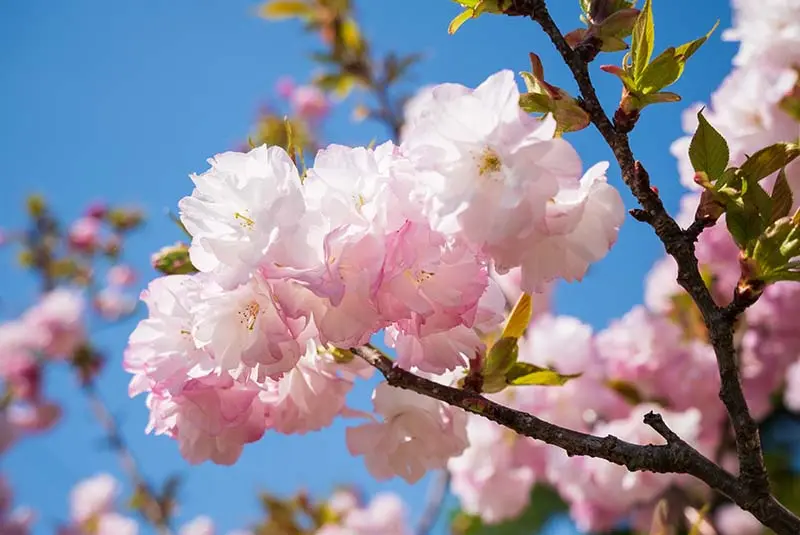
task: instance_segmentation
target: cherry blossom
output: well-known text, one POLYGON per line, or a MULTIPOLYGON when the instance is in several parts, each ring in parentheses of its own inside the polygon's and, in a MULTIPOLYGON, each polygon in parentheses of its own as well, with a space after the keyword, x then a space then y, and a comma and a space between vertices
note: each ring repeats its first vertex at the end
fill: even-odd
POLYGON ((224 465, 233 464, 239 457, 245 444, 258 440, 264 435, 266 406, 259 398, 259 390, 235 383, 228 377, 193 379, 185 384, 179 395, 153 392, 148 397, 148 403, 151 413, 147 430, 156 434, 166 434, 176 439, 182 456, 193 465, 207 460, 224 465))
POLYGON ((345 513, 341 522, 337 524, 327 524, 320 530, 315 535, 410 535, 410 531, 407 526, 405 518, 406 514, 405 507, 396 495, 387 493, 381 493, 375 495, 367 507, 363 508, 352 507, 345 513))
POLYGON ((479 515, 485 523, 492 524, 517 517, 528 504, 530 491, 535 480, 534 471, 528 466, 520 465, 514 456, 515 444, 526 439, 480 416, 470 415, 467 426, 467 432, 470 445, 460 456, 449 459, 448 468, 452 477, 452 490, 459 499, 463 510, 468 513, 479 515))
POLYGON ((107 473, 102 473, 79 482, 72 490, 70 494, 70 515, 72 520, 79 524, 85 523, 91 519, 114 510, 114 503, 120 491, 119 482, 111 475, 107 473))
POLYGON ((418 481, 428 470, 443 468, 449 458, 461 453, 468 444, 466 433, 466 415, 460 410, 416 393, 392 387, 383 381, 376 388, 373 394, 374 411, 383 417, 383 421, 347 428, 347 446, 352 455, 363 455, 368 469, 377 480, 385 480, 397 475, 411 483, 418 481))
POLYGON ((204 272, 212 272, 219 275, 218 282, 227 286, 244 282, 274 244, 296 230, 298 220, 305 210, 297 170, 287 154, 281 148, 260 146, 247 153, 225 152, 208 161, 212 168, 201 175, 191 175, 196 187, 191 197, 186 197, 179 202, 181 221, 193 237, 190 252, 192 264, 204 272))

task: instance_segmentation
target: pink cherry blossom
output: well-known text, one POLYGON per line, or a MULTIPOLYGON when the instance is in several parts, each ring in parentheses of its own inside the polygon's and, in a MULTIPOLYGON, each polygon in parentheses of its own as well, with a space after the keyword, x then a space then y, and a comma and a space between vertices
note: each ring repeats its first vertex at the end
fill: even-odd
POLYGON ((479 515, 486 524, 493 524, 517 517, 528 504, 530 492, 536 476, 531 468, 515 462, 514 453, 516 443, 527 439, 482 417, 469 415, 467 426, 467 432, 470 445, 460 456, 449 459, 448 468, 452 477, 452 490, 459 499, 463 510, 468 513, 479 515))
MULTIPOLYGON (((595 338, 590 327, 571 317, 543 315, 534 321, 519 346, 519 360, 544 367, 550 367, 562 373, 577 373, 582 375, 557 388, 541 387, 520 387, 507 390, 498 395, 498 401, 512 407, 538 416, 552 422, 572 429, 589 432, 598 421, 626 418, 631 408, 619 395, 607 386, 606 370, 598 354, 595 338)), ((545 450, 540 442, 529 448, 526 463, 538 471, 543 468, 545 450)))
POLYGON ((109 285, 123 287, 127 287, 133 284, 136 280, 136 274, 134 270, 131 266, 124 264, 118 264, 111 267, 106 274, 106 278, 109 285))
POLYGON ((625 217, 624 205, 618 191, 607 184, 605 173, 609 163, 603 162, 589 169, 578 184, 562 187, 552 201, 547 204, 546 213, 541 229, 543 237, 535 248, 531 248, 522 262, 522 285, 530 290, 543 290, 542 283, 560 278, 570 281, 580 281, 586 273, 590 264, 601 260, 616 241, 619 229, 625 217))
POLYGON ((284 315, 268 283, 254 278, 247 283, 226 291, 213 284, 208 284, 203 288, 201 300, 192 311, 195 317, 191 333, 197 347, 207 351, 220 369, 237 375, 255 370, 260 377, 270 376, 277 377, 292 369, 302 354, 305 342, 298 339, 306 325, 306 321, 289 319, 284 315))
POLYGON ((398 356, 397 363, 401 368, 409 369, 416 367, 427 372, 438 373, 465 366, 468 359, 485 350, 485 346, 478 335, 474 330, 459 324, 451 329, 424 335, 417 334, 414 330, 406 331, 402 330, 397 326, 391 326, 385 329, 385 343, 396 351, 398 356))
POLYGON ((231 465, 239 458, 245 444, 254 442, 262 437, 265 429, 265 416, 266 406, 259 398, 257 388, 243 386, 224 376, 219 378, 192 379, 185 384, 180 394, 172 396, 165 393, 151 393, 148 397, 148 405, 151 412, 147 431, 170 436, 177 440, 181 454, 189 463, 196 464, 209 460, 222 465, 231 465))
MULTIPOLYGON (((551 482, 570 504, 572 515, 579 528, 586 531, 603 531, 609 529, 626 515, 634 506, 651 503, 679 477, 673 474, 656 474, 648 472, 630 472, 624 467, 599 459, 587 457, 569 457, 561 450, 552 447, 548 464, 548 473, 551 482)), ((613 421, 595 426, 594 433, 599 436, 613 435, 624 440, 640 444, 664 444, 664 439, 642 421, 643 415, 652 410, 660 412, 667 423, 678 435, 691 444, 696 442, 700 433, 700 413, 696 408, 679 414, 666 412, 656 405, 643 405, 636 408, 627 419, 613 421)))
POLYGON ((81 524, 106 513, 112 512, 114 508, 114 503, 120 491, 119 483, 111 474, 102 473, 77 483, 70 493, 70 516, 74 522, 81 524))
POLYGON ((191 262, 201 271, 219 275, 218 282, 229 287, 246 281, 250 273, 269 253, 274 244, 289 236, 295 231, 304 211, 304 206, 297 169, 285 151, 278 147, 260 146, 245 154, 232 152, 223 153, 210 160, 211 169, 200 175, 192 175, 195 186, 192 196, 183 198, 179 204, 182 222, 193 238, 190 250, 191 262))
POLYGON ((488 283, 488 275, 486 267, 475 254, 462 243, 447 243, 445 236, 433 230, 426 224, 407 223, 395 233, 389 236, 381 283, 377 296, 379 312, 389 321, 409 319, 415 324, 421 326, 430 320, 441 329, 461 325, 472 326, 477 308, 477 304, 488 283))
POLYGON ((16 404, 12 405, 6 409, 8 413, 8 421, 21 432, 32 433, 40 432, 50 429, 60 420, 62 413, 61 407, 57 403, 45 402, 44 403, 21 405, 16 404))
POLYGON ((215 535, 216 531, 212 519, 207 516, 199 516, 181 527, 177 535, 215 535))
POLYGON ((87 252, 92 251, 99 245, 100 236, 102 229, 102 223, 96 218, 87 216, 79 219, 73 222, 68 231, 68 238, 70 246, 78 250, 87 252))
POLYGON ((304 433, 321 429, 331 424, 334 418, 345 410, 345 397, 352 387, 354 376, 348 373, 346 365, 337 365, 329 354, 319 352, 314 344, 310 343, 305 354, 293 369, 278 381, 268 384, 266 391, 261 393, 261 399, 268 405, 267 425, 272 429, 285 434, 304 433))
POLYGON ((290 97, 292 106, 295 112, 302 117, 311 120, 318 120, 324 117, 328 112, 330 108, 330 104, 324 92, 314 86, 307 85, 294 88, 290 97))
POLYGON ((120 290, 120 288, 113 286, 108 286, 96 294, 94 301, 95 310, 107 321, 116 321, 130 314, 135 310, 136 302, 134 298, 120 290))
POLYGON ((542 291, 546 282, 561 277, 571 280, 581 279, 589 262, 600 260, 614 241, 625 212, 619 195, 605 183, 605 164, 596 165, 580 180, 581 162, 573 148, 562 139, 554 139, 556 122, 551 116, 540 122, 524 114, 518 106, 519 92, 512 71, 500 71, 474 90, 449 85, 441 90, 430 90, 413 105, 410 119, 413 126, 405 132, 402 147, 423 175, 428 198, 426 206, 436 229, 451 233, 459 233, 464 239, 493 258, 500 273, 522 265, 522 289, 528 291, 542 291))
POLYGON ((715 511, 714 519, 719 535, 761 535, 764 531, 762 524, 750 513, 733 504, 725 504, 715 511))
POLYGON ((405 507, 396 495, 387 493, 380 493, 375 495, 366 508, 353 508, 346 513, 340 524, 327 524, 315 535, 410 535, 410 531, 407 525, 405 507))
POLYGON ((796 362, 788 369, 786 377, 786 389, 784 395, 784 402, 789 409, 791 410, 800 412, 800 362, 796 362))
POLYGON ((419 394, 390 386, 383 381, 376 388, 373 394, 374 411, 383 417, 383 421, 347 428, 347 445, 351 454, 364 456, 368 470, 377 480, 385 480, 398 475, 410 483, 418 481, 428 470, 443 468, 449 458, 460 454, 468 445, 466 434, 466 415, 460 410, 419 394))
POLYGON ((717 429, 715 422, 724 417, 723 408, 717 396, 719 380, 715 356, 712 347, 700 340, 685 340, 679 326, 666 318, 652 314, 642 307, 636 307, 621 319, 612 323, 606 330, 598 334, 597 347, 609 378, 631 383, 646 400, 666 400, 672 408, 683 410, 693 407, 700 408, 708 421, 708 428, 717 429))
POLYGON ((203 284, 201 276, 172 275, 154 279, 140 295, 148 309, 148 317, 140 322, 130 336, 123 360, 123 368, 134 375, 128 391, 131 396, 154 389, 177 392, 191 376, 203 376, 214 367, 213 359, 208 353, 197 348, 192 337, 193 321, 192 310, 200 300, 200 292, 203 284))
POLYGON ((283 98, 289 98, 293 92, 296 86, 294 81, 291 77, 285 76, 280 77, 275 85, 275 90, 278 95, 283 98))
POLYGON ((741 42, 740 49, 734 60, 736 65, 753 64, 768 61, 785 65, 792 65, 792 59, 796 59, 800 43, 800 4, 791 0, 768 0, 764 2, 755 2, 751 0, 734 0, 734 26, 723 33, 723 39, 741 42))
POLYGON ((38 331, 44 334, 46 342, 42 344, 42 351, 49 356, 67 358, 84 339, 83 316, 85 305, 83 297, 78 291, 63 289, 56 289, 42 297, 35 306, 28 310, 24 316, 23 321, 29 329, 38 331))
POLYGON ((664 314, 669 312, 674 306, 674 297, 681 294, 683 290, 677 282, 678 271, 678 267, 674 259, 670 256, 666 256, 661 259, 652 267, 645 280, 645 288, 644 303, 649 310, 657 314, 664 314))
POLYGON ((135 520, 113 512, 103 514, 97 519, 96 535, 138 535, 139 532, 138 525, 135 520))
POLYGON ((35 515, 33 511, 24 507, 12 508, 13 494, 11 489, 7 481, 4 477, 0 476, 0 532, 4 535, 29 535, 30 531, 35 520, 35 515))

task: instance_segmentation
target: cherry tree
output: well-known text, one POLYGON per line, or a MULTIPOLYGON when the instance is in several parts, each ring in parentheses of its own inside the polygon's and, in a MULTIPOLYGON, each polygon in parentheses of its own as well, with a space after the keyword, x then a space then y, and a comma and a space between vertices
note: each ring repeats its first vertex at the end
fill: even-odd
MULTIPOLYGON (((140 296, 148 312, 131 334, 122 360, 100 356, 84 326, 87 295, 99 317, 111 322, 132 313, 133 300, 124 291, 136 276, 120 259, 125 236, 142 222, 135 210, 92 205, 64 234, 41 198, 30 199, 31 232, 20 236, 25 264, 43 280, 43 298, 20 317, 0 327, 0 353, 6 393, 0 429, 2 448, 56 423, 60 409, 45 397, 41 369, 64 362, 73 369, 136 488, 132 511, 120 510, 115 479, 103 473, 75 485, 63 534, 135 534, 140 520, 164 533, 213 534, 213 512, 178 528, 172 520, 177 490, 171 480, 158 487, 145 480, 93 386, 104 363, 122 366, 131 376, 128 394, 146 404, 150 414, 146 432, 171 437, 188 463, 236 464, 244 448, 270 433, 305 434, 347 419, 346 446, 379 482, 399 478, 414 484, 432 471, 441 474, 416 527, 399 497, 385 493, 365 498, 346 488, 323 500, 264 496, 266 519, 246 534, 429 534, 449 490, 461 505, 449 524, 453 534, 536 533, 550 514, 566 509, 578 528, 590 533, 715 534, 800 533, 795 477, 761 441, 781 416, 800 412, 800 212, 795 197, 800 176, 800 2, 735 0, 733 25, 721 37, 740 44, 731 72, 707 103, 679 109, 680 96, 670 90, 708 39, 718 36, 716 25, 694 40, 654 53, 655 12, 652 0, 580 0, 582 27, 565 33, 550 15, 547 0, 458 0, 458 14, 441 27, 452 34, 491 15, 535 27, 546 34, 574 78, 573 90, 547 82, 540 54, 529 52, 530 72, 490 72, 475 88, 448 82, 399 95, 403 80, 420 57, 374 54, 357 21, 355 7, 346 0, 270 0, 259 9, 265 19, 297 18, 321 38, 323 71, 308 86, 281 79, 277 88, 288 110, 266 108, 245 146, 210 156, 206 170, 193 174, 173 219, 186 238, 153 254, 153 265, 160 273, 140 296), (548 297, 557 281, 577 282, 613 248, 622 224, 648 225, 666 253, 648 275, 644 301, 600 331, 550 308, 548 297), (651 174, 629 145, 653 104, 682 110, 686 136, 672 143, 677 168, 651 174), (362 96, 355 115, 383 123, 392 139, 361 147, 322 143, 319 131, 332 102, 354 93, 362 96), (572 132, 594 128, 615 161, 584 162, 569 140, 572 132), (674 180, 687 189, 678 214, 667 212, 656 186, 674 180), (379 376, 368 412, 349 405, 355 383, 379 376), (617 76, 621 95, 611 108, 599 101, 592 79, 617 76), (629 207, 606 176, 618 173, 638 204, 629 207), (110 261, 103 288, 97 289, 98 263, 110 261)), ((10 490, 4 487, 1 520, 9 533, 26 533, 33 516, 10 507, 10 490)))

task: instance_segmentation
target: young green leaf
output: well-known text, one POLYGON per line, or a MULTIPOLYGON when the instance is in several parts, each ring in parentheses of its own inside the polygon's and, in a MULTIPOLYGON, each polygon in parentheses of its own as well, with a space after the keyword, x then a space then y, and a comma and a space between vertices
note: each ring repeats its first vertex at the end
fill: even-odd
POLYGON ((547 113, 551 111, 550 98, 543 94, 530 92, 520 95, 519 103, 521 108, 528 113, 547 113))
POLYGON ((658 56, 645 68, 640 78, 637 82, 637 91, 644 95, 656 92, 668 86, 678 79, 682 71, 682 65, 676 56, 676 49, 673 47, 668 48, 658 56))
POLYGON ((772 191, 772 211, 770 219, 770 223, 789 215, 793 202, 793 195, 786 177, 785 168, 781 168, 772 191))
POLYGON ((306 16, 312 13, 312 6, 301 0, 273 0, 259 6, 259 15, 264 18, 270 20, 274 20, 306 16))
POLYGON ((748 179, 758 181, 770 175, 789 164, 800 155, 800 145, 792 143, 776 143, 776 144, 766 147, 758 151, 747 159, 740 169, 748 179))
POLYGON ((470 8, 465 8, 460 14, 453 18, 448 27, 448 34, 452 35, 468 20, 474 16, 474 11, 470 8))
POLYGON ((720 133, 707 121, 700 110, 697 115, 698 119, 698 127, 690 142, 689 151, 690 160, 695 171, 704 171, 712 181, 721 177, 727 167, 730 155, 727 143, 720 133))
POLYGON ((717 20, 713 27, 706 35, 680 46, 676 48, 676 53, 682 57, 683 62, 689 59, 710 37, 719 25, 719 20, 717 20))
POLYGON ((488 352, 485 358, 481 372, 484 378, 488 379, 500 377, 501 378, 512 368, 517 361, 518 355, 518 342, 517 338, 511 337, 504 337, 495 342, 488 352))
POLYGON ((506 380, 509 385, 520 386, 561 386, 570 380, 581 376, 583 374, 560 374, 552 369, 543 368, 524 362, 516 362, 506 375, 506 380))
POLYGON ((652 8, 652 0, 645 0, 644 4, 633 28, 631 46, 631 57, 633 72, 633 79, 638 80, 644 71, 650 60, 653 52, 654 42, 654 26, 652 8))
POLYGON ((736 203, 727 204, 726 211, 726 220, 727 228, 741 250, 747 252, 751 252, 755 242, 761 234, 763 230, 763 226, 757 210, 753 207, 746 208, 736 203))
POLYGON ((532 299, 530 294, 523 293, 515 305, 510 315, 507 323, 500 338, 510 338, 517 339, 522 337, 532 317, 532 299))

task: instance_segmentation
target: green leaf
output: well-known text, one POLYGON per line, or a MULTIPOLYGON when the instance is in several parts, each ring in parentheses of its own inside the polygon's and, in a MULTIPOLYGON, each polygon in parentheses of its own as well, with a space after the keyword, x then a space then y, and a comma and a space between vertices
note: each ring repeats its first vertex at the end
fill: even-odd
POLYGON ((704 36, 687 43, 676 48, 676 53, 683 57, 683 62, 689 59, 710 37, 719 25, 719 20, 717 20, 711 30, 704 36))
POLYGON ((547 113, 551 111, 551 99, 546 95, 539 93, 528 92, 520 95, 519 103, 521 108, 528 113, 547 113))
POLYGON ((637 19, 632 32, 631 53, 631 57, 634 80, 638 80, 644 71, 649 62, 653 52, 654 42, 654 26, 652 8, 652 0, 645 0, 645 3, 637 19))
POLYGON ((770 223, 789 215, 793 202, 793 195, 786 177, 785 168, 781 168, 772 191, 772 211, 770 219, 770 223))
POLYGON ((741 171, 750 179, 758 181, 772 174, 792 162, 800 153, 800 146, 793 143, 777 143, 758 151, 747 159, 741 167, 741 171))
POLYGON ((530 322, 532 315, 532 299, 531 295, 527 293, 523 293, 518 300, 513 309, 510 315, 502 333, 501 338, 512 338, 516 339, 522 337, 526 329, 530 322))
POLYGON ((518 342, 517 338, 511 337, 504 337, 496 341, 488 352, 483 364, 482 371, 482 375, 485 380, 497 379, 502 380, 517 361, 518 355, 518 342))
POLYGON ((683 66, 676 56, 676 50, 673 46, 663 52, 658 56, 645 68, 637 82, 637 91, 644 95, 656 92, 675 82, 680 76, 683 70, 683 66))
POLYGON ((557 123, 559 133, 579 131, 589 126, 590 122, 590 118, 587 112, 571 97, 566 99, 558 99, 554 100, 555 108, 553 111, 553 115, 557 123))
POLYGON ((270 20, 274 20, 306 16, 312 13, 312 7, 302 0, 273 0, 259 6, 259 15, 263 18, 270 20))
POLYGON ((732 236, 741 250, 746 251, 752 248, 752 245, 762 232, 763 226, 758 213, 754 207, 746 209, 737 204, 733 203, 726 206, 726 221, 727 227, 732 236))
POLYGON ((524 362, 516 362, 511 368, 506 375, 506 380, 509 385, 520 386, 561 386, 565 384, 570 380, 580 377, 583 374, 560 374, 552 369, 543 368, 524 362))
POLYGON ((472 8, 468 8, 463 10, 460 14, 453 18, 448 27, 448 34, 452 35, 456 33, 459 28, 468 20, 474 16, 474 12, 472 8))
POLYGON ((690 142, 689 151, 690 160, 695 171, 704 171, 712 181, 721 177, 727 167, 730 155, 727 143, 720 133, 707 121, 700 110, 697 115, 698 119, 698 127, 690 142))
POLYGON ((665 91, 645 95, 638 99, 640 104, 639 109, 643 109, 646 105, 661 103, 671 103, 680 101, 681 97, 675 93, 665 91))
POLYGON ((618 77, 626 88, 630 91, 635 91, 635 85, 634 81, 630 76, 629 70, 613 65, 601 65, 600 68, 603 71, 614 75, 618 77))
POLYGON ((633 383, 615 379, 606 381, 606 386, 618 394, 629 403, 632 405, 637 405, 644 402, 645 399, 633 383))

